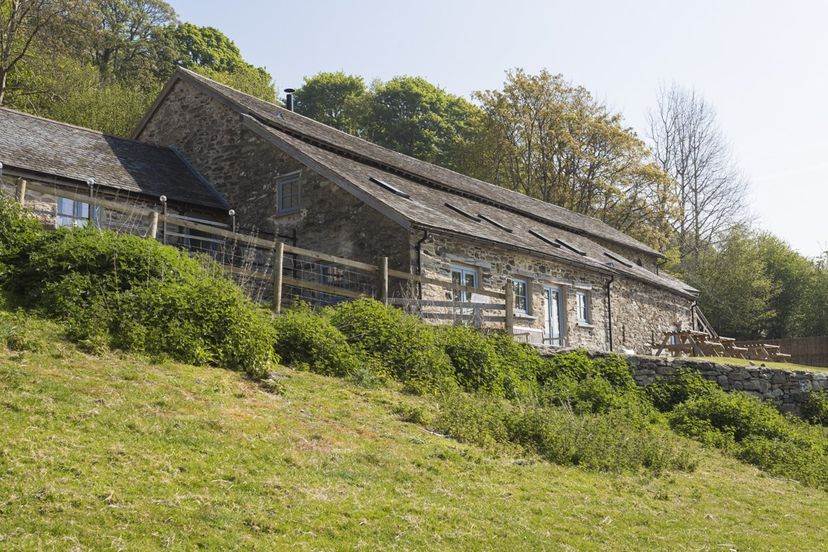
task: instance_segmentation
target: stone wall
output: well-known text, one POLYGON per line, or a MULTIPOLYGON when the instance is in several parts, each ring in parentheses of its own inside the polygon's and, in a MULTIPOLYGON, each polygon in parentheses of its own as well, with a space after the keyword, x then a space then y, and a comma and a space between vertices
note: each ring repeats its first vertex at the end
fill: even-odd
POLYGON ((408 271, 412 260, 408 232, 336 185, 307 168, 272 144, 243 126, 240 115, 221 101, 192 83, 179 80, 141 133, 138 139, 159 145, 175 147, 223 194, 237 214, 237 223, 240 230, 268 238, 276 238, 304 248, 375 264, 381 256, 388 256, 391 268, 408 271), (298 212, 281 216, 277 214, 277 177, 300 171, 300 208, 298 212))
POLYGON ((613 351, 632 350, 639 354, 652 354, 654 346, 660 344, 664 332, 692 328, 692 300, 629 278, 616 277, 611 286, 613 333, 613 351))
POLYGON ((782 411, 798 414, 801 406, 810 392, 828 389, 828 373, 787 370, 753 366, 730 365, 684 359, 667 359, 654 357, 628 356, 627 360, 632 368, 635 381, 642 386, 650 385, 658 376, 670 376, 680 369, 687 369, 697 372, 705 378, 715 382, 725 391, 743 391, 772 403, 782 411))

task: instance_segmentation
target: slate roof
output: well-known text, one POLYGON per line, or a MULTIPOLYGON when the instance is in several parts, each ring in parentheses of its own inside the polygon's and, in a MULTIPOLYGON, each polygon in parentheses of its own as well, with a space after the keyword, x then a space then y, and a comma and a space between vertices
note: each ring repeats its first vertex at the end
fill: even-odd
POLYGON ((310 165, 332 172, 331 176, 343 183, 355 187, 355 194, 373 198, 417 227, 451 233, 471 239, 483 240, 522 250, 530 254, 539 254, 604 273, 619 274, 663 288, 689 297, 695 295, 695 290, 684 283, 667 275, 654 273, 583 235, 546 224, 520 214, 500 209, 481 201, 442 190, 429 188, 404 176, 348 158, 302 140, 250 118, 245 118, 246 124, 261 135, 267 136, 280 146, 310 165), (582 255, 563 245, 553 246, 548 241, 560 240, 585 254, 582 255), (478 220, 459 213, 457 208, 478 220), (391 185, 386 187, 376 181, 391 185))
MULTIPOLYGON (((237 108, 281 130, 305 140, 363 158, 369 162, 382 165, 455 192, 495 204, 502 208, 522 213, 533 218, 541 219, 550 224, 617 243, 657 257, 664 257, 661 253, 599 220, 529 196, 434 165, 374 144, 265 101, 246 94, 180 67, 159 99, 158 105, 178 77, 199 83, 233 103, 237 108)), ((152 115, 152 109, 136 130, 134 136, 139 136, 144 125, 152 115)))
POLYGON ((46 119, 0 107, 0 161, 6 169, 16 169, 84 184, 90 177, 95 180, 96 185, 157 198, 165 194, 169 200, 224 210, 229 208, 225 200, 173 149, 145 144, 127 139, 110 136, 91 130, 46 119))
POLYGON ((200 84, 208 91, 222 98, 242 114, 244 124, 312 168, 322 173, 370 204, 382 206, 382 211, 404 224, 496 243, 567 262, 608 274, 620 274, 689 297, 694 297, 698 291, 684 283, 665 274, 655 274, 590 239, 599 238, 648 254, 663 257, 660 253, 598 220, 395 152, 342 132, 285 109, 245 94, 184 69, 180 68, 134 133, 136 138, 179 78, 200 84), (561 245, 550 245, 547 241, 562 240, 577 251, 561 245), (464 216, 457 209, 474 217, 464 216), (390 186, 378 184, 376 179, 390 186))

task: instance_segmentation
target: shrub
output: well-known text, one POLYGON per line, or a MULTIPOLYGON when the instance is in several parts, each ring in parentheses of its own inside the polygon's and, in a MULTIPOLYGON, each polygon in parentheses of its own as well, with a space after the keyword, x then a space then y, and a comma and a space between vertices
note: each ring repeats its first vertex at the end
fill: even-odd
POLYGON ((680 369, 673 376, 659 377, 651 384, 645 388, 645 394, 657 409, 663 412, 671 411, 678 405, 692 399, 704 397, 721 389, 713 382, 704 378, 697 372, 687 369, 680 369))
POLYGON ((504 378, 505 367, 493 341, 485 337, 477 330, 467 326, 457 325, 439 329, 439 341, 451 361, 457 381, 464 390, 472 392, 478 391, 500 397, 504 395, 504 378))
POLYGON ((433 423, 433 427, 459 440, 497 449, 516 446, 536 454, 546 460, 557 464, 581 466, 592 470, 616 472, 646 470, 656 473, 666 469, 689 470, 695 467, 687 449, 665 431, 655 427, 640 427, 619 411, 607 414, 579 416, 563 408, 543 408, 537 407, 517 409, 498 399, 456 393, 442 399, 439 414, 433 423))
POLYGON ((117 315, 111 319, 110 328, 114 345, 123 349, 144 351, 156 355, 168 355, 177 360, 194 364, 211 364, 244 371, 255 377, 265 376, 269 366, 276 358, 273 351, 276 333, 270 319, 270 314, 254 304, 237 285, 223 277, 182 282, 154 281, 121 294, 116 301, 117 315))
POLYGON ((504 370, 504 378, 503 385, 506 398, 517 400, 532 399, 537 396, 538 386, 538 375, 543 371, 544 361, 537 349, 527 343, 520 343, 505 333, 498 332, 488 337, 501 359, 501 364, 504 370))
POLYGON ((45 232, 39 221, 29 212, 25 210, 10 198, 0 194, 0 284, 6 284, 12 280, 11 275, 14 269, 20 262, 20 257, 44 236, 45 232))
POLYGON ((392 377, 405 383, 405 390, 420 394, 436 392, 456 387, 451 363, 449 358, 439 345, 435 330, 415 317, 371 299, 360 299, 352 302, 341 303, 330 310, 330 321, 347 337, 350 345, 365 355, 374 356, 380 360, 392 377))
POLYGON ((275 349, 285 364, 295 367, 308 366, 311 371, 325 375, 344 377, 361 373, 363 366, 370 359, 361 359, 348 342, 346 337, 332 324, 328 318, 312 311, 309 307, 304 305, 288 311, 275 319, 276 337, 275 349))
POLYGON ((196 280, 212 277, 219 272, 215 265, 198 260, 175 248, 135 236, 90 228, 68 229, 64 228, 48 234, 29 254, 16 270, 14 288, 31 305, 41 303, 41 293, 62 283, 65 278, 90 278, 94 285, 87 289, 90 293, 105 293, 123 291, 158 280, 169 281, 196 280))
POLYGON ((701 428, 708 429, 730 435, 735 442, 739 442, 750 436, 756 436, 774 439, 788 439, 793 437, 789 421, 772 406, 744 393, 728 393, 718 389, 712 392, 679 404, 670 415, 670 425, 681 433, 694 437, 701 437, 697 432, 701 428))
POLYGON ((574 351, 569 353, 552 356, 546 363, 538 378, 541 384, 546 383, 557 378, 568 377, 580 382, 590 378, 598 377, 604 379, 615 389, 623 392, 633 390, 637 388, 630 369, 625 358, 619 355, 607 355, 592 359, 583 351, 574 351))
POLYGON ((828 426, 828 389, 821 391, 812 391, 802 406, 802 417, 808 420, 821 425, 828 426))

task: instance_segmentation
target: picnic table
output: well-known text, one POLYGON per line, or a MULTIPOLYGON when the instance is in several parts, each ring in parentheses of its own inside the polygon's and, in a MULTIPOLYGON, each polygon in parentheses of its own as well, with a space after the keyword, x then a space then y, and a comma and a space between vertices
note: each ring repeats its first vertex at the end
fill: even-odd
POLYGON ((737 346, 734 338, 718 336, 712 336, 704 332, 692 330, 665 331, 662 342, 655 356, 661 355, 665 351, 675 356, 682 354, 694 356, 723 357, 785 362, 790 359, 790 355, 781 352, 778 345, 760 343, 737 346))
POLYGON ((748 354, 747 358, 754 360, 780 361, 784 362, 790 359, 790 355, 781 352, 779 345, 760 343, 754 344, 747 344, 748 354))

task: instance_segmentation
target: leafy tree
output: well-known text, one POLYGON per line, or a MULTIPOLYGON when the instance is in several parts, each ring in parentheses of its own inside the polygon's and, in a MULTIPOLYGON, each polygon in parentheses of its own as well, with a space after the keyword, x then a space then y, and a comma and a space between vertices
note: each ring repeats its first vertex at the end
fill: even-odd
POLYGON ((772 305, 773 298, 778 291, 777 285, 766 273, 766 267, 760 254, 758 242, 745 227, 739 226, 733 228, 718 249, 709 246, 698 253, 697 259, 685 273, 684 278, 701 292, 699 305, 719 334, 740 338, 749 339, 766 337, 768 324, 777 314, 772 305))
POLYGON ((195 66, 219 72, 233 72, 248 64, 242 58, 239 49, 232 40, 218 30, 212 27, 200 27, 186 22, 178 25, 173 33, 176 45, 178 64, 188 68, 195 66))
POLYGON ((299 113, 340 130, 354 134, 360 134, 361 128, 357 113, 358 100, 368 93, 363 77, 348 75, 341 71, 332 73, 319 73, 311 77, 305 77, 302 87, 298 88, 295 93, 295 110, 299 113))
POLYGON ((676 205, 667 175, 650 162, 648 147, 628 128, 624 127, 621 115, 612 113, 584 88, 570 84, 560 75, 554 75, 545 70, 535 76, 519 69, 508 72, 502 90, 490 90, 476 93, 485 114, 483 131, 477 139, 475 162, 465 167, 473 175, 526 194, 603 220, 657 247, 665 246, 669 231, 668 220, 676 205))
POLYGON ((419 77, 397 77, 387 82, 376 84, 365 107, 363 127, 367 139, 396 151, 451 168, 457 168, 457 155, 475 132, 478 120, 478 109, 467 100, 451 94, 419 77))
POLYGON ((9 76, 26 57, 36 40, 48 33, 56 22, 71 13, 77 4, 75 0, 0 0, 0 106, 4 103, 9 76))
POLYGON ((764 265, 764 273, 774 284, 775 293, 770 301, 770 306, 776 315, 767 322, 766 336, 773 338, 802 335, 812 316, 812 309, 818 305, 803 305, 803 300, 807 297, 810 287, 815 284, 816 268, 813 263, 792 249, 782 240, 768 233, 761 233, 756 238, 758 254, 764 265))

